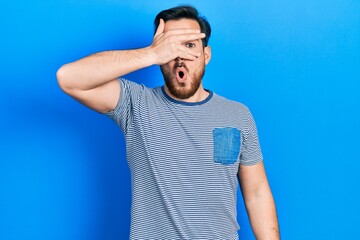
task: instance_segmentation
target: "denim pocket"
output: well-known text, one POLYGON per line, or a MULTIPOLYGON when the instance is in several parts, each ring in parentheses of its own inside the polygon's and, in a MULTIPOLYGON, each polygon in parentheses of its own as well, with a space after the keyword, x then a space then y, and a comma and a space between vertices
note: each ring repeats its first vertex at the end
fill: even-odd
POLYGON ((214 160, 216 163, 229 164, 235 163, 237 161, 239 153, 240 153, 240 130, 236 128, 232 128, 228 127, 226 128, 217 128, 213 129, 213 133, 214 155, 214 160))

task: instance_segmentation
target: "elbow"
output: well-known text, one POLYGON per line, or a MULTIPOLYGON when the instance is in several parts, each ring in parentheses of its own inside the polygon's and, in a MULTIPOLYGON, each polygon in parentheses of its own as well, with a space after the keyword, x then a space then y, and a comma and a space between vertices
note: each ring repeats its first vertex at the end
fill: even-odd
POLYGON ((62 66, 57 70, 56 75, 57 81, 61 89, 65 92, 70 92, 68 91, 72 88, 71 87, 69 83, 70 82, 69 79, 68 72, 67 68, 68 68, 66 64, 62 66))

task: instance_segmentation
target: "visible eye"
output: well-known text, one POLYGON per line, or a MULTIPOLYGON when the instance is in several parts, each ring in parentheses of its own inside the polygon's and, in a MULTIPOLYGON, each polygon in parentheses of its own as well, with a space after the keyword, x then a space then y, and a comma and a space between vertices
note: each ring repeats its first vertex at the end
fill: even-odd
POLYGON ((185 46, 189 48, 191 48, 195 47, 195 44, 190 42, 191 43, 186 43, 185 46))

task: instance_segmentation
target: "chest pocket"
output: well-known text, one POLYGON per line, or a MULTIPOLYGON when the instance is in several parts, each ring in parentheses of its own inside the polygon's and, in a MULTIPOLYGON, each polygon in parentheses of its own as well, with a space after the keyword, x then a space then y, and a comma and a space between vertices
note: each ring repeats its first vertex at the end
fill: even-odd
POLYGON ((237 161, 240 151, 241 138, 241 134, 240 130, 236 128, 227 127, 225 128, 217 128, 213 129, 213 133, 214 155, 214 162, 224 164, 226 165, 235 163, 237 161))

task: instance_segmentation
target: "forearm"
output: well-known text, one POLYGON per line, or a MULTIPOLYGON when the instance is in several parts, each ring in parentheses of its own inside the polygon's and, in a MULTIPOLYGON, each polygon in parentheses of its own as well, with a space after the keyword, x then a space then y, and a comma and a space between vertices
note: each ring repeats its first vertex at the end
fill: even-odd
POLYGON ((276 240, 280 239, 278 221, 277 217, 275 204, 270 189, 268 189, 260 194, 249 199, 245 199, 245 203, 246 207, 254 234, 257 240, 276 240))
POLYGON ((57 78, 61 87, 67 89, 89 90, 97 87, 126 74, 151 65, 154 64, 153 55, 150 50, 150 48, 140 48, 142 49, 117 51, 110 51, 100 52, 81 59, 74 62, 63 65, 57 72, 57 78))

